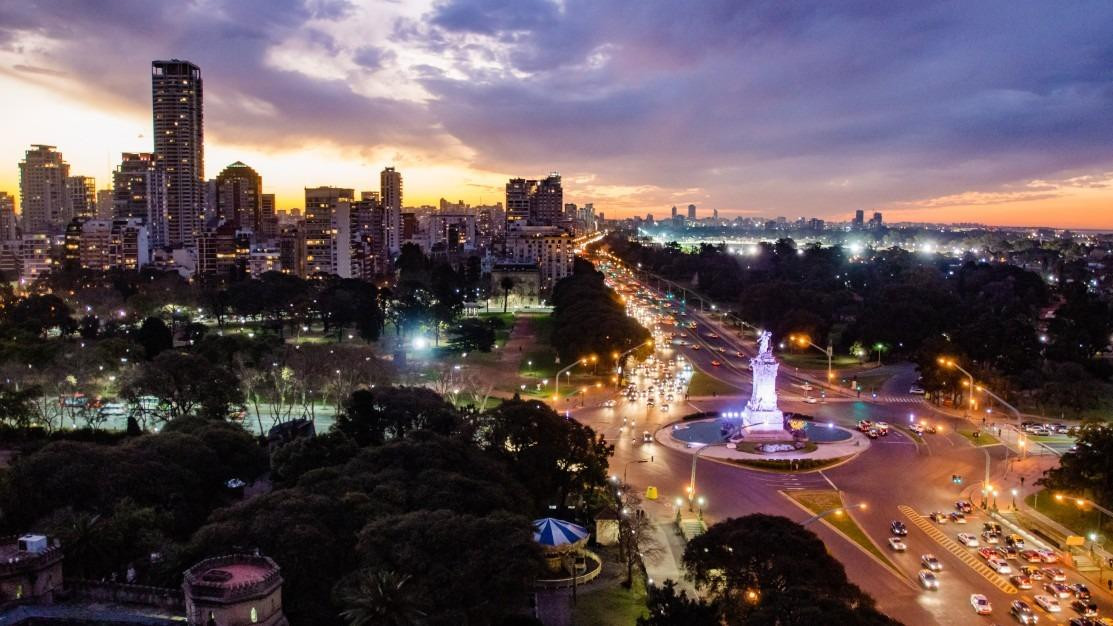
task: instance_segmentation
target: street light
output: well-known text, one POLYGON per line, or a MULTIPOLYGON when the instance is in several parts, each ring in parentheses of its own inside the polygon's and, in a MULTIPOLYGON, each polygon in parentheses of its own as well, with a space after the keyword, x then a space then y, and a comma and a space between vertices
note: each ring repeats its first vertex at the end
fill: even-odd
POLYGON ((840 515, 846 512, 846 508, 857 508, 864 511, 868 508, 867 503, 862 502, 853 504, 836 507, 823 511, 801 522, 801 526, 806 526, 832 514, 840 515))
POLYGON ((575 361, 567 367, 559 371, 556 375, 554 389, 554 400, 559 399, 559 381, 561 375, 567 373, 570 378, 570 374, 569 370, 580 364, 587 365, 587 358, 582 358, 576 361, 575 361))
POLYGON ((648 463, 650 461, 647 459, 637 459, 635 460, 627 461, 624 466, 623 477, 623 485, 627 485, 627 473, 628 467, 631 463, 638 464, 644 463, 648 463))
POLYGON ((789 340, 795 342, 802 347, 806 347, 810 346, 825 354, 827 358, 827 377, 829 384, 833 379, 832 363, 833 349, 829 342, 827 347, 823 348, 813 343, 807 335, 790 335, 789 340))

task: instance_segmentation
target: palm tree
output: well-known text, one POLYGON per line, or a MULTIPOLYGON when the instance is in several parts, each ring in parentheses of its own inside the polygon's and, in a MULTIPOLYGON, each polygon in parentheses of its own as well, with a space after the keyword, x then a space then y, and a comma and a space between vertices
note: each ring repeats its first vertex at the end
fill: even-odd
POLYGON ((506 313, 507 311, 508 298, 510 290, 515 286, 515 279, 509 276, 505 276, 499 281, 500 288, 502 288, 504 292, 504 303, 503 312, 506 313))
POLYGON ((344 608, 340 614, 349 626, 415 626, 421 624, 426 616, 405 586, 412 576, 399 574, 393 571, 379 571, 362 570, 342 586, 337 595, 339 602, 344 608))

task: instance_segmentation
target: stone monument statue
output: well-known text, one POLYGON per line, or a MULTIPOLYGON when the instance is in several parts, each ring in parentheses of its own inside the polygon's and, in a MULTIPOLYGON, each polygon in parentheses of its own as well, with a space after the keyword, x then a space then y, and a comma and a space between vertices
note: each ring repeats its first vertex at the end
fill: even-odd
POLYGON ((784 426, 784 414, 778 409, 775 383, 779 364, 772 353, 770 344, 772 337, 770 331, 761 331, 758 338, 759 353, 751 360, 752 382, 752 394, 743 412, 742 421, 731 439, 782 437, 787 435, 784 426))

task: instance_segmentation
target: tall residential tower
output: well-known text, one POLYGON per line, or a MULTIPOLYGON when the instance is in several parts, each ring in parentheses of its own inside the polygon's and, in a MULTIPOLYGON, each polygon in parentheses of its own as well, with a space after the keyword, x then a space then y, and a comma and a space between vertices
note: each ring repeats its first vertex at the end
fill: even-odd
POLYGON ((203 150, 203 94, 200 68, 189 61, 173 60, 152 62, 152 89, 154 148, 155 154, 167 178, 167 208, 168 216, 167 243, 172 247, 193 246, 203 224, 203 198, 204 173, 203 150))

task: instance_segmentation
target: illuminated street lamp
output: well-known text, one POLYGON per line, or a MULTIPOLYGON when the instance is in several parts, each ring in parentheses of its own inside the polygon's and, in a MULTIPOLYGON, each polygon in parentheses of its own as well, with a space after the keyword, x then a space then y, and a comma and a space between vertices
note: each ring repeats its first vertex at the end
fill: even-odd
POLYGON ((834 379, 832 367, 833 346, 829 343, 827 347, 823 348, 813 343, 807 335, 790 335, 789 340, 794 342, 803 347, 813 347, 826 355, 828 363, 827 366, 827 378, 829 383, 834 379))

